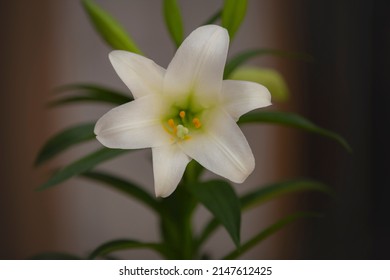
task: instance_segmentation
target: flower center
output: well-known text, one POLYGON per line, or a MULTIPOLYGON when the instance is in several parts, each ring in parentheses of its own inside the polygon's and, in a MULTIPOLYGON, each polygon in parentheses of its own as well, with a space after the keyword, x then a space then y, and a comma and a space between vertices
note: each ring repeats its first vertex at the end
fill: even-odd
POLYGON ((172 117, 171 117, 165 122, 163 124, 164 129, 172 136, 173 136, 173 140, 179 141, 191 139, 191 133, 193 133, 200 129, 202 126, 200 119, 191 112, 187 112, 183 110, 179 110, 178 115, 177 113, 172 117))

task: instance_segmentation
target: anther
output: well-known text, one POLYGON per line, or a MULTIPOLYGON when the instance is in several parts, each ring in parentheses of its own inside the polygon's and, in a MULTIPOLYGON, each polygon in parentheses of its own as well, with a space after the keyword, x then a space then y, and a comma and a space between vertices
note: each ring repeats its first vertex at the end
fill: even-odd
POLYGON ((195 127, 196 128, 200 128, 202 124, 201 123, 199 119, 198 118, 194 118, 192 121, 195 127))
POLYGON ((168 125, 172 128, 175 128, 175 123, 173 119, 169 119, 168 121, 168 125))
POLYGON ((186 114, 185 111, 180 111, 179 115, 181 119, 184 119, 186 114))

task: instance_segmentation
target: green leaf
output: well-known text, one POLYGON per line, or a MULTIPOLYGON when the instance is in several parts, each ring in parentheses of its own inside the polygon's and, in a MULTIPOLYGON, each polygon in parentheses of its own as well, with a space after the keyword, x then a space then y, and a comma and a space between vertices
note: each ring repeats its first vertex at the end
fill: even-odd
POLYGON ((76 95, 68 96, 51 102, 50 105, 55 106, 72 103, 85 102, 99 102, 112 104, 117 105, 121 105, 128 102, 132 101, 134 99, 129 96, 120 92, 105 87, 89 84, 73 84, 60 87, 57 90, 59 93, 71 91, 76 91, 77 93, 76 95))
POLYGON ((352 151, 348 143, 342 137, 335 133, 319 127, 301 116, 292 113, 280 112, 260 111, 256 111, 242 116, 238 122, 239 124, 254 123, 266 123, 277 124, 291 127, 298 128, 327 137, 336 141, 345 148, 348 152, 352 151))
POLYGON ((208 182, 189 184, 189 190, 194 196, 198 200, 205 206, 226 229, 236 245, 239 246, 240 242, 240 225, 241 221, 240 204, 239 199, 230 184, 225 181, 214 180, 208 182))
POLYGON ((44 252, 46 253, 41 253, 33 256, 29 259, 33 260, 81 260, 81 258, 77 256, 71 254, 59 252, 44 252))
POLYGON ((69 128, 57 134, 46 142, 46 143, 42 148, 37 157, 35 163, 36 166, 40 165, 51 159, 55 156, 71 147, 76 144, 95 139, 94 129, 95 123, 87 123, 85 124, 77 125, 69 128))
POLYGON ((289 96, 289 91, 286 83, 282 75, 278 72, 276 70, 263 68, 253 67, 245 67, 236 69, 230 76, 230 79, 237 80, 242 80, 254 82, 258 83, 265 86, 270 92, 272 96, 272 100, 281 101, 286 101, 289 96))
POLYGON ((247 8, 247 0, 225 0, 222 12, 222 26, 224 27, 228 30, 231 40, 233 40, 235 34, 238 30, 243 20, 244 20, 247 8))
POLYGON ((220 18, 222 14, 222 10, 219 10, 214 13, 214 14, 210 16, 210 18, 205 21, 203 25, 206 25, 213 24, 220 18))
POLYGON ((71 177, 76 176, 91 169, 97 165, 103 162, 130 151, 132 150, 112 149, 102 148, 68 165, 55 173, 47 182, 40 186, 37 190, 41 191, 63 182, 71 177))
POLYGON ((244 195, 240 198, 241 204, 242 209, 245 210, 258 205, 262 203, 281 196, 283 195, 305 191, 315 191, 324 193, 329 195, 332 194, 331 189, 324 184, 319 182, 308 180, 292 180, 294 181, 281 182, 269 185, 264 187, 260 187, 254 191, 244 195))
POLYGON ((230 77, 234 70, 250 59, 256 57, 256 56, 271 55, 283 57, 303 60, 308 62, 313 61, 313 58, 309 55, 302 53, 292 52, 288 52, 279 50, 269 49, 256 49, 252 50, 247 50, 239 53, 229 60, 225 67, 224 72, 224 80, 230 77))
POLYGON ((248 241, 243 244, 239 249, 233 251, 222 259, 236 259, 249 250, 268 237, 295 221, 301 218, 310 217, 319 217, 318 213, 306 212, 298 212, 281 219, 256 235, 248 241))
POLYGON ((81 174, 83 177, 103 183, 119 191, 128 195, 133 198, 137 199, 138 201, 142 202, 154 210, 158 213, 162 212, 161 211, 160 206, 156 199, 153 197, 141 187, 132 182, 107 173, 96 171, 88 171, 81 174))
POLYGON ((145 243, 133 240, 115 240, 103 244, 97 248, 90 254, 89 259, 94 259, 100 256, 104 256, 112 252, 119 251, 119 250, 140 249, 150 249, 159 253, 163 256, 167 255, 164 248, 162 244, 154 243, 145 243))
POLYGON ((220 226, 220 222, 215 218, 212 218, 206 225, 202 231, 197 241, 197 242, 196 246, 199 247, 203 244, 216 229, 220 226))
POLYGON ((126 50, 134 53, 141 54, 141 52, 132 39, 126 32, 122 26, 110 15, 104 10, 91 0, 82 0, 83 6, 88 15, 96 30, 102 37, 113 49, 118 50, 126 50))
MULTIPOLYGON (((278 198, 283 195, 305 191, 316 191, 321 192, 327 194, 332 194, 331 189, 322 183, 310 180, 294 180, 290 181, 282 182, 260 187, 253 191, 249 193, 244 195, 240 198, 241 210, 245 211, 253 207, 253 206, 257 206, 269 200, 278 198)), ((206 225, 202 232, 198 241, 198 247, 216 230, 220 223, 214 218, 206 225)))
POLYGON ((177 47, 179 47, 183 40, 184 33, 183 30, 183 24, 180 9, 178 4, 176 0, 164 0, 163 4, 163 8, 165 20, 167 27, 172 39, 177 47))

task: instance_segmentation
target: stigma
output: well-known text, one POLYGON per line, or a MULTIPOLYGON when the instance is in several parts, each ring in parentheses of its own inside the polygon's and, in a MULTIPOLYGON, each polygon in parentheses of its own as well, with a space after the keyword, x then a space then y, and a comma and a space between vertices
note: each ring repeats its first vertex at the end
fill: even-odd
POLYGON ((179 110, 178 115, 172 117, 168 119, 164 126, 165 130, 173 137, 171 141, 175 141, 187 140, 191 138, 191 133, 193 133, 200 128, 201 128, 202 124, 199 118, 193 115, 190 111, 190 114, 183 110, 179 110))
POLYGON ((177 128, 176 136, 181 139, 183 140, 186 139, 187 135, 189 134, 189 130, 188 128, 183 126, 184 125, 178 125, 177 128))

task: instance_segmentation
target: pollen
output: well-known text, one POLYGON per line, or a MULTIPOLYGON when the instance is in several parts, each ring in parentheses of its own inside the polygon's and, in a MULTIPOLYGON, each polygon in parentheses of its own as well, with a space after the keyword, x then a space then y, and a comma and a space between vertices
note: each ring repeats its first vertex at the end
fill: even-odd
POLYGON ((175 123, 173 119, 169 119, 168 121, 168 125, 172 128, 175 128, 175 126, 176 128, 175 123))
POLYGON ((179 115, 181 119, 184 119, 186 114, 185 111, 180 111, 179 115))
POLYGON ((197 127, 197 129, 201 127, 202 124, 201 123, 199 119, 198 118, 194 118, 192 121, 195 127, 196 129, 197 127))

